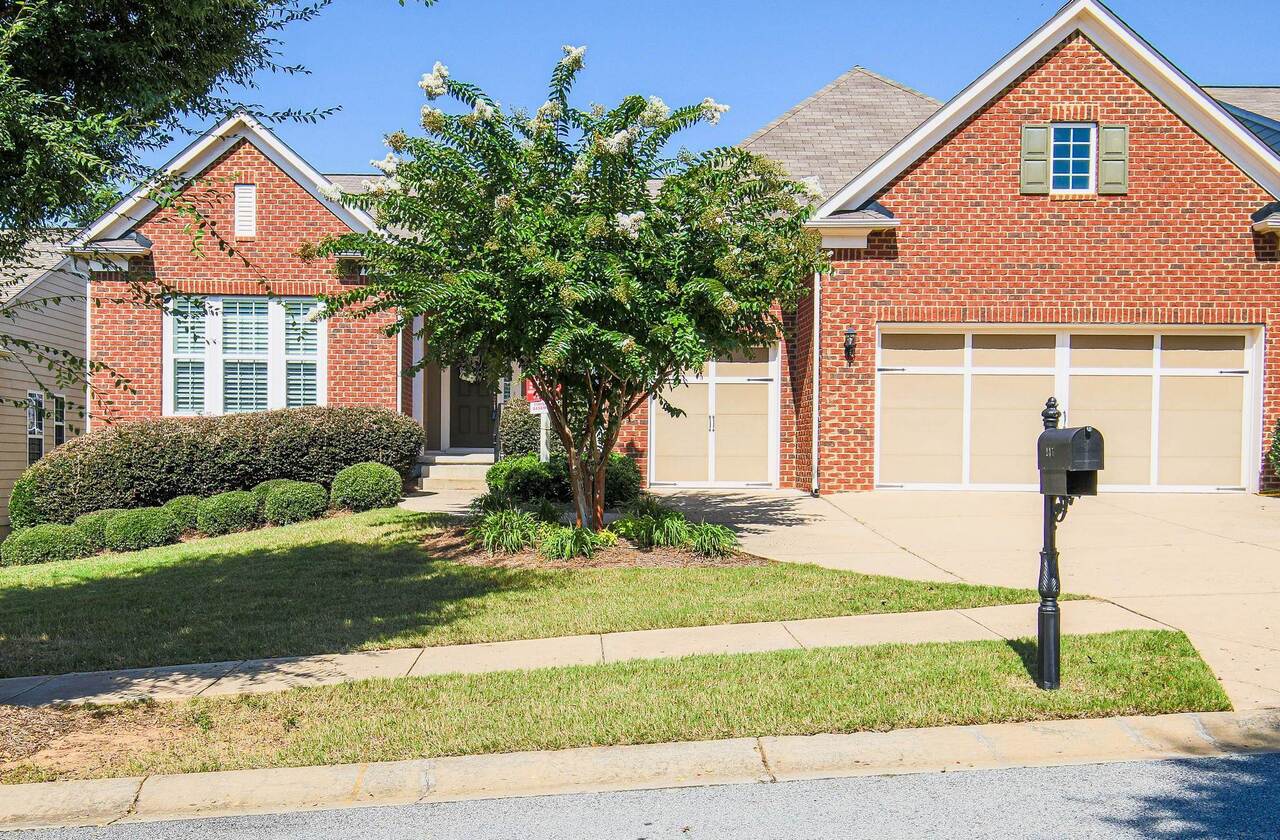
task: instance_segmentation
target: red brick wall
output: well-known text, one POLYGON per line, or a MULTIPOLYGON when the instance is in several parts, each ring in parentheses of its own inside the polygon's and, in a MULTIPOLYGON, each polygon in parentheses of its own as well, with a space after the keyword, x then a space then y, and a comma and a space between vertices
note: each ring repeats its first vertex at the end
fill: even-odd
POLYGON ((1084 38, 1076 34, 882 191, 877 199, 902 221, 896 232, 873 234, 868 249, 837 252, 832 276, 823 283, 820 483, 824 491, 868 489, 873 484, 875 352, 876 325, 887 322, 1194 324, 1245 324, 1266 326, 1264 429, 1270 430, 1280 409, 1280 346, 1275 329, 1280 312, 1280 268, 1275 237, 1257 237, 1250 229, 1250 214, 1273 199, 1084 38), (1066 105, 1091 105, 1099 122, 1127 125, 1130 130, 1130 186, 1128 194, 1072 202, 1019 194, 1019 137, 1022 124, 1049 121, 1066 105), (842 353, 843 332, 850 325, 858 330, 857 358, 847 366, 842 353))
MULTIPOLYGON (((183 196, 197 206, 209 225, 196 253, 190 218, 170 210, 155 211, 136 228, 153 242, 152 256, 132 263, 131 273, 138 282, 153 277, 180 291, 209 295, 262 294, 312 295, 341 289, 355 278, 337 278, 332 261, 304 261, 297 256, 300 245, 349 230, 347 226, 251 144, 243 140, 221 156, 184 190, 183 196), (235 183, 257 183, 257 231, 253 239, 234 238, 232 189, 235 183)), ((99 305, 91 308, 91 358, 110 366, 128 381, 126 387, 116 387, 107 374, 94 376, 93 417, 106 421, 155 417, 162 413, 162 318, 159 310, 135 297, 117 275, 96 274, 91 292, 99 305)), ((402 405, 402 385, 397 368, 397 340, 380 332, 392 316, 381 314, 364 319, 338 318, 328 321, 328 402, 332 405, 379 405, 394 409, 402 405)))

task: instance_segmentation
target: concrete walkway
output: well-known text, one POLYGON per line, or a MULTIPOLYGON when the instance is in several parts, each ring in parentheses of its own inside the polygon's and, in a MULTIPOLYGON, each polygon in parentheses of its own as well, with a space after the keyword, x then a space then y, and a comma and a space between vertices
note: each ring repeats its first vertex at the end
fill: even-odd
MULTIPOLYGON (((262 693, 366 679, 599 664, 638 659, 898 643, 939 642, 1011 639, 1035 634, 1035 605, 1011 605, 971 609, 855 616, 636 631, 490 643, 213 663, 0 680, 0 703, 29 706, 63 703, 111 704, 147 698, 160 702, 202 696, 262 693)), ((1130 629, 1160 629, 1163 625, 1112 604, 1093 601, 1073 603, 1064 618, 1064 632, 1078 634, 1130 629)))
MULTIPOLYGON (((1280 560, 1280 499, 1242 494, 1105 494, 1076 501, 1059 533, 1063 590, 1103 598, 1185 632, 1220 680, 1237 709, 1280 706, 1280 560)), ((1033 493, 935 492, 882 491, 836 494, 817 499, 797 493, 708 493, 670 491, 664 494, 692 517, 727 523, 739 531, 745 550, 767 558, 905 578, 1035 587, 1041 534, 1041 496, 1033 493)), ((1076 606, 1067 603, 1063 613, 1068 619, 1076 606)))

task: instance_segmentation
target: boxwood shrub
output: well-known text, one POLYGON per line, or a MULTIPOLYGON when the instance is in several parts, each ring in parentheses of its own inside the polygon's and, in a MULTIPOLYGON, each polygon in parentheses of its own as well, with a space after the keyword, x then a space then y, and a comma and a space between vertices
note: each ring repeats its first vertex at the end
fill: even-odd
POLYGON ((528 401, 521 397, 513 397, 503 403, 499 420, 498 441, 501 458, 540 453, 541 416, 530 412, 528 401))
POLYGON ((197 509, 197 528, 201 533, 211 536, 216 536, 253 529, 261 523, 258 497, 250 491, 229 491, 201 500, 197 509))
POLYGON ((264 517, 267 522, 274 525, 284 525, 318 518, 324 514, 328 506, 328 493, 322 485, 312 482, 287 481, 272 488, 266 495, 264 506, 264 517))
POLYGON ((293 479, 281 478, 273 478, 261 482, 251 488, 251 492, 258 498, 260 510, 265 510, 265 505, 267 497, 271 491, 278 487, 286 485, 290 483, 293 479))
POLYGON ((140 550, 175 543, 181 537, 182 528, 172 513, 162 507, 145 507, 120 512, 109 520, 104 530, 106 549, 119 552, 140 550))
MULTIPOLYGON (((553 455, 548 462, 541 462, 535 454, 500 460, 485 475, 490 490, 505 493, 517 502, 526 503, 542 498, 571 501, 571 494, 567 458, 562 455, 553 455)), ((628 456, 618 453, 611 453, 606 470, 605 503, 608 508, 622 507, 637 499, 641 493, 641 477, 635 461, 628 456)))
POLYGON ((339 472, 333 481, 331 500, 334 506, 359 511, 396 505, 402 497, 403 480, 396 470, 387 465, 371 462, 353 465, 339 472))
POLYGON ((160 504, 179 495, 193 494, 203 497, 254 486, 267 479, 282 478, 331 484, 337 472, 353 464, 370 461, 382 462, 407 477, 425 440, 421 424, 388 409, 352 407, 310 407, 214 417, 170 418, 116 424, 74 439, 53 451, 22 475, 11 499, 11 515, 15 528, 47 522, 70 523, 81 514, 104 508, 133 508, 160 504))
POLYGON ((0 565, 23 565, 84 558, 96 552, 82 530, 73 526, 58 524, 43 524, 15 531, 0 544, 0 565))
POLYGON ((100 551, 106 547, 105 534, 105 529, 108 523, 118 514, 123 512, 119 509, 107 509, 83 514, 74 521, 73 525, 83 533, 94 551, 100 551))
POLYGON ((188 494, 176 497, 164 503, 163 507, 171 513, 178 522, 183 531, 194 531, 197 527, 197 512, 201 498, 195 495, 188 494))

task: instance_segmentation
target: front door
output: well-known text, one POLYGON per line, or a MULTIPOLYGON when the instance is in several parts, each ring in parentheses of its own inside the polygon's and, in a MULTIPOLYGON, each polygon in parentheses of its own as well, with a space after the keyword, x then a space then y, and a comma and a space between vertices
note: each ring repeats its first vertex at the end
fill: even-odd
POLYGON ((454 448, 490 448, 494 443, 493 413, 495 402, 495 391, 485 384, 466 381, 455 366, 450 372, 449 447, 454 448))

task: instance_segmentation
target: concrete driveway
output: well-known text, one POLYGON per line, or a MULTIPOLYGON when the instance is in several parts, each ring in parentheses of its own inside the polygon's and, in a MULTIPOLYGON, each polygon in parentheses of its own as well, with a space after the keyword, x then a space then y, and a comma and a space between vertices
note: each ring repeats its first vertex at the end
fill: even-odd
MULTIPOLYGON (((1059 531, 1063 590, 1105 599, 1186 632, 1220 679, 1237 709, 1280 706, 1280 519, 1280 500, 1248 495, 1152 494, 1106 494, 1077 501, 1059 531)), ((980 583, 1035 588, 1041 532, 1041 496, 1029 493, 931 492, 879 491, 837 494, 817 499, 795 493, 666 493, 692 517, 728 523, 739 530, 746 550, 770 558, 915 579, 980 583)))

